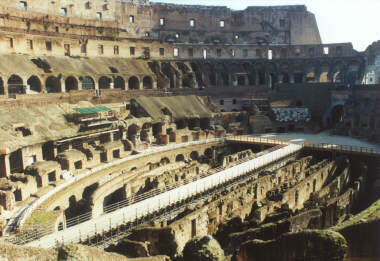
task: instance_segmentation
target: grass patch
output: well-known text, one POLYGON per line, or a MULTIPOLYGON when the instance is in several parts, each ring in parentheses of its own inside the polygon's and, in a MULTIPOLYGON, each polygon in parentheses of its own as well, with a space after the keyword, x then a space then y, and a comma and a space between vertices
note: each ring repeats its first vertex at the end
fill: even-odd
POLYGON ((371 206, 352 218, 341 224, 332 228, 334 231, 338 231, 346 227, 351 226, 357 224, 361 222, 361 220, 365 220, 367 222, 377 219, 380 219, 380 200, 379 200, 374 203, 371 206))

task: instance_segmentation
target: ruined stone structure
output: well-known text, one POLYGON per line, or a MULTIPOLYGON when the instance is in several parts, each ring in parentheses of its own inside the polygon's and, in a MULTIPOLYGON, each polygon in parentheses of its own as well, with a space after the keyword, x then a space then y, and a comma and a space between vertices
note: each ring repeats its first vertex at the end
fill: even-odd
POLYGON ((198 6, 151 3, 147 0, 94 0, 82 1, 2 0, 0 4, 0 222, 2 235, 7 236, 7 242, 27 245, 52 234, 80 227, 90 221, 95 221, 95 234, 79 237, 81 244, 65 246, 64 238, 55 239, 57 250, 43 250, 3 245, 12 252, 11 259, 23 256, 32 260, 42 254, 49 260, 80 260, 84 256, 96 256, 101 259, 130 260, 141 257, 151 260, 285 260, 371 260, 380 256, 374 244, 362 251, 363 245, 354 235, 362 235, 357 226, 359 216, 365 231, 378 243, 379 238, 371 234, 371 228, 378 228, 378 203, 356 217, 352 217, 380 196, 378 152, 365 149, 346 151, 326 150, 306 147, 228 181, 221 179, 209 189, 199 189, 184 199, 179 193, 176 201, 170 201, 158 210, 152 210, 116 226, 109 220, 110 226, 96 230, 96 219, 153 197, 243 165, 295 144, 271 139, 254 143, 237 142, 226 137, 258 133, 299 131, 313 133, 329 127, 332 133, 380 142, 379 99, 379 43, 375 42, 364 52, 355 51, 351 43, 322 44, 315 16, 304 5, 260 7, 252 6, 240 11, 221 6, 198 6), (110 253, 89 248, 85 244, 105 249, 110 253), (320 250, 314 242, 322 242, 320 250))

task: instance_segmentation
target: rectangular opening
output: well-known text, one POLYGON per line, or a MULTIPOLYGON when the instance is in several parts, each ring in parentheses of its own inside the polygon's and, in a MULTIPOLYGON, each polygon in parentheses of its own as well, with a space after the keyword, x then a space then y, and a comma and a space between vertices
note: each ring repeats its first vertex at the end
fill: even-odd
POLYGON ((21 10, 27 10, 27 2, 25 1, 20 1, 19 4, 21 10))
POLYGON ((189 57, 193 57, 194 52, 193 54, 193 48, 189 48, 188 51, 188 55, 189 57))
POLYGON ((37 161, 37 159, 36 155, 33 155, 29 157, 28 161, 28 165, 31 165, 37 161))
POLYGON ((52 42, 50 41, 46 41, 45 43, 46 49, 47 51, 51 51, 52 49, 52 42))
POLYGON ((135 47, 130 47, 130 55, 133 55, 131 56, 135 55, 135 47))
POLYGON ((119 55, 119 47, 120 46, 116 45, 114 47, 114 55, 119 55))
POLYGON ((107 160, 107 156, 106 152, 102 152, 101 154, 100 152, 100 158, 101 162, 106 162, 107 160))
POLYGON ((235 57, 235 49, 230 49, 230 55, 231 57, 235 57))
POLYGON ((59 27, 57 25, 55 28, 55 32, 58 33, 59 31, 59 27))
POLYGON ((273 51, 269 49, 268 52, 268 58, 267 56, 268 60, 272 60, 273 58, 273 51))
POLYGON ((262 53, 261 49, 256 49, 256 57, 261 58, 262 57, 262 53))
POLYGON ((144 52, 144 56, 146 59, 150 59, 150 48, 148 47, 143 47, 144 52))
POLYGON ((243 49, 243 57, 248 57, 248 49, 243 49))
POLYGON ((33 50, 33 40, 27 40, 27 44, 29 49, 32 50, 33 50))
POLYGON ((70 56, 70 44, 64 44, 65 56, 70 56))
POLYGON ((113 150, 113 158, 120 158, 120 151, 118 148, 117 150, 113 150))
POLYGON ((130 23, 134 23, 135 21, 135 19, 133 15, 130 15, 129 20, 130 23))
POLYGON ((160 26, 164 26, 165 24, 165 18, 160 18, 160 23, 159 21, 160 26))
POLYGON ((104 53, 104 49, 103 45, 99 45, 98 48, 98 54, 101 55, 104 53))
POLYGON ((190 19, 189 23, 190 27, 195 27, 196 24, 194 19, 190 19))
POLYGON ((223 20, 222 19, 219 23, 220 28, 224 28, 225 26, 225 21, 223 20))
POLYGON ((217 57, 221 57, 222 55, 222 51, 219 47, 216 51, 217 53, 217 57))
POLYGON ((67 8, 61 8, 60 10, 60 14, 63 16, 67 16, 67 8))
POLYGON ((203 49, 203 59, 207 59, 207 49, 203 49))
POLYGON ((159 50, 159 54, 160 56, 164 56, 165 54, 165 49, 164 48, 160 48, 159 50))
POLYGON ((103 19, 102 18, 102 13, 101 12, 97 12, 96 14, 96 18, 99 20, 103 19))
POLYGON ((281 28, 285 27, 285 19, 280 19, 280 26, 281 28))
POLYGON ((53 172, 48 173, 48 180, 49 182, 53 182, 56 181, 56 171, 51 171, 53 172))
POLYGON ((196 219, 192 219, 194 220, 191 220, 191 236, 192 238, 196 236, 197 233, 196 232, 197 228, 196 230, 196 219))
POLYGON ((85 9, 91 9, 91 3, 89 1, 85 3, 85 9))
POLYGON ((329 53, 329 47, 324 47, 323 49, 323 53, 326 55, 330 54, 329 53))
POLYGON ((174 48, 173 53, 174 57, 178 57, 179 55, 179 49, 178 48, 174 48))
POLYGON ((109 10, 108 5, 109 4, 104 4, 103 7, 103 11, 105 11, 109 10))
POLYGON ((74 164, 75 169, 82 169, 82 161, 76 161, 74 164))
POLYGON ((8 38, 9 43, 9 47, 12 48, 14 47, 13 38, 8 38))
POLYGON ((87 53, 87 45, 86 44, 82 44, 81 47, 81 53, 87 53))

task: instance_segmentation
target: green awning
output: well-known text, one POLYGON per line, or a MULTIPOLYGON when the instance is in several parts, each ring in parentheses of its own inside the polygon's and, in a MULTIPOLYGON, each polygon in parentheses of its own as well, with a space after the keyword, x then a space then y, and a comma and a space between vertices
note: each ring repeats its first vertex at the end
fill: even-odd
POLYGON ((79 108, 74 108, 74 110, 82 114, 92 114, 102 112, 108 112, 113 110, 109 108, 104 106, 97 106, 95 107, 79 108))

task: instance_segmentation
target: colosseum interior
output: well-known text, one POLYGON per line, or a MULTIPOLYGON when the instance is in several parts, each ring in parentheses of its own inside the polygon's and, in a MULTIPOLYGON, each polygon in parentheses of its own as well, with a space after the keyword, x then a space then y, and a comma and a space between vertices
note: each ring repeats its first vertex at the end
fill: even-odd
POLYGON ((315 16, 303 5, 279 6, 250 6, 243 10, 233 10, 227 7, 153 3, 148 0, 54 0, 1 0, 0 8, 0 260, 15 260, 263 261, 380 261, 380 40, 362 52, 356 51, 351 43, 323 44, 315 16))

